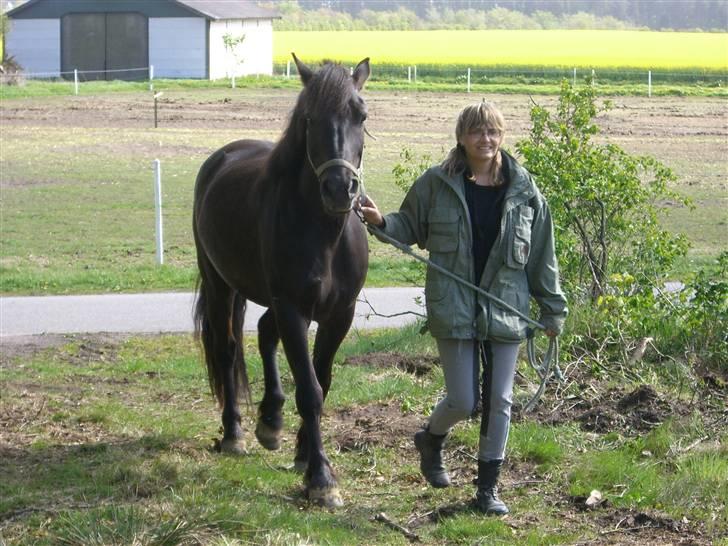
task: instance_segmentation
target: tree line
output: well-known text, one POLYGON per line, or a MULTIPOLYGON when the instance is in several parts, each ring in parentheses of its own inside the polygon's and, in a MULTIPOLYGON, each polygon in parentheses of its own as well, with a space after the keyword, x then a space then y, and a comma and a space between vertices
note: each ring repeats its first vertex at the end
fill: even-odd
POLYGON ((275 24, 279 30, 421 30, 446 29, 624 29, 728 31, 728 2, 724 0, 653 0, 647 1, 613 0, 354 0, 286 0, 267 3, 284 17, 275 24))

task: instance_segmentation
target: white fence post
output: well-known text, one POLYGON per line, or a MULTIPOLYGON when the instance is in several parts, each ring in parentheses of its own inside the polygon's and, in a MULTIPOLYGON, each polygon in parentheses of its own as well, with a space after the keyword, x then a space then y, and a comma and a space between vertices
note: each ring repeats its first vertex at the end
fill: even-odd
POLYGON ((652 85, 651 69, 648 72, 648 97, 651 97, 652 85))
POLYGON ((408 83, 411 83, 412 81, 412 70, 411 66, 408 66, 408 83))
POLYGON ((158 265, 162 265, 164 261, 163 252, 163 234, 162 211, 161 177, 161 166, 159 158, 153 161, 154 175, 155 216, 156 234, 156 260, 158 265))
POLYGON ((149 71, 149 90, 152 91, 154 90, 153 79, 154 81, 154 66, 150 64, 149 71))
POLYGON ((467 71, 467 92, 470 93, 471 91, 471 68, 468 68, 467 71))
POLYGON ((416 83, 417 80, 417 67, 418 66, 414 65, 413 70, 413 78, 416 83))
POLYGON ((286 74, 286 78, 289 79, 290 79, 291 65, 291 60, 287 61, 286 74))
POLYGON ((576 77, 577 69, 575 68, 573 68, 573 85, 575 88, 576 84, 576 77))
POLYGON ((78 73, 78 69, 74 69, 74 83, 75 95, 78 95, 79 91, 78 73))

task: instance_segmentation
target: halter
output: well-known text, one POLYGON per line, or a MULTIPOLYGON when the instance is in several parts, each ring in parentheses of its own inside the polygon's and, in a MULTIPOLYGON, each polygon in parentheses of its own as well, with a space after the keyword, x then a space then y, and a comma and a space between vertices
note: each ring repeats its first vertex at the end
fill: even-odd
POLYGON ((350 171, 354 174, 354 180, 357 185, 357 191, 352 199, 349 207, 346 212, 350 211, 353 207, 353 204, 361 192, 361 185, 362 173, 361 166, 363 159, 363 149, 359 166, 355 167, 352 163, 342 158, 338 158, 330 159, 324 162, 317 167, 311 157, 309 147, 309 130, 310 118, 306 118, 306 152, 307 158, 317 178, 320 179, 323 173, 329 168, 335 166, 343 167, 350 171))

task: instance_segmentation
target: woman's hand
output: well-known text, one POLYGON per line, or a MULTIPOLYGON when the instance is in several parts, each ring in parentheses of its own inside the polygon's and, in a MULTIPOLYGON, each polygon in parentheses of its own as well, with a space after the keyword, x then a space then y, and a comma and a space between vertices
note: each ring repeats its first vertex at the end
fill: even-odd
POLYGON ((359 201, 358 205, 364 219, 370 225, 377 227, 381 227, 384 223, 383 217, 374 201, 368 196, 362 196, 359 201))

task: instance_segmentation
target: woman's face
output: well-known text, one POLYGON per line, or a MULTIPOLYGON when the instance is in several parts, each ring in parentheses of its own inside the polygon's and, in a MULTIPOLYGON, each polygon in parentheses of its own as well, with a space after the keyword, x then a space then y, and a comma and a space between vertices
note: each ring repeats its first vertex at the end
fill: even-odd
POLYGON ((477 162, 490 161, 494 159, 501 145, 503 135, 498 129, 490 127, 476 127, 467 131, 461 136, 459 140, 465 151, 468 161, 473 161, 477 162))

